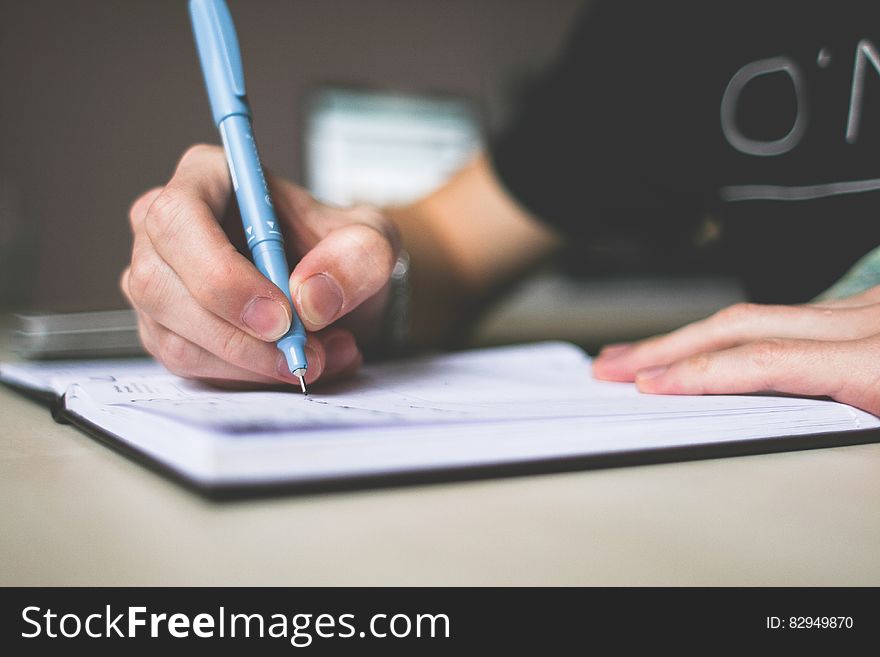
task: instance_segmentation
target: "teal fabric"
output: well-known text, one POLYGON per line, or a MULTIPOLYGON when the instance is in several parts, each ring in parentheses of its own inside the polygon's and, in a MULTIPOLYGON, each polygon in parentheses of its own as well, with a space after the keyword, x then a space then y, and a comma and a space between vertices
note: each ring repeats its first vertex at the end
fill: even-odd
POLYGON ((880 247, 877 247, 858 261, 841 279, 824 292, 815 298, 815 301, 823 301, 842 298, 854 295, 880 284, 880 247))

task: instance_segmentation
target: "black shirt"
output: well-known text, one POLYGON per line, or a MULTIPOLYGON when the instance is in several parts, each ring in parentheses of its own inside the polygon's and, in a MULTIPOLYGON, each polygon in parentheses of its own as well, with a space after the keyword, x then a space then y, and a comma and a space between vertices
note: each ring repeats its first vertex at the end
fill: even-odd
POLYGON ((597 240, 634 239, 668 259, 686 260, 707 215, 719 220, 721 239, 710 253, 714 261, 741 274, 751 296, 758 301, 788 303, 805 301, 829 286, 860 257, 880 244, 880 2, 729 1, 720 2, 593 0, 555 66, 530 89, 517 116, 490 149, 499 180, 524 207, 586 249, 597 240))

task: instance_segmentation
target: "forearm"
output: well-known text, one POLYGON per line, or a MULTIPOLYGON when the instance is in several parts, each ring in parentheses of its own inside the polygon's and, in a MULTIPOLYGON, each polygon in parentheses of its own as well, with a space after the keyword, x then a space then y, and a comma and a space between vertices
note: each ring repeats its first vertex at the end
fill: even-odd
POLYGON ((530 217, 509 198, 496 179, 487 158, 481 156, 465 167, 440 189, 414 204, 386 210, 401 232, 403 246, 410 255, 411 319, 411 340, 414 347, 436 347, 456 342, 483 306, 508 284, 547 258, 556 248, 558 240, 554 233, 530 217))
POLYGON ((408 319, 409 323, 408 346, 417 349, 434 348, 455 343, 462 328, 477 307, 478 293, 466 281, 456 266, 454 259, 439 237, 433 225, 434 219, 422 204, 417 204, 389 209, 387 213, 397 225, 401 234, 403 248, 409 253, 408 308, 408 319))

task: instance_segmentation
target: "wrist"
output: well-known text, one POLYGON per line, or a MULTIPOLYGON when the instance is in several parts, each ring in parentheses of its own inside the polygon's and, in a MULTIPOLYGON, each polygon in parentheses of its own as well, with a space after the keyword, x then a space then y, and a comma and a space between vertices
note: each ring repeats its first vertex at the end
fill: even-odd
POLYGON ((407 352, 410 344, 410 292, 410 257, 406 250, 401 249, 389 279, 387 297, 378 322, 377 331, 374 338, 363 350, 369 359, 397 357, 407 352))

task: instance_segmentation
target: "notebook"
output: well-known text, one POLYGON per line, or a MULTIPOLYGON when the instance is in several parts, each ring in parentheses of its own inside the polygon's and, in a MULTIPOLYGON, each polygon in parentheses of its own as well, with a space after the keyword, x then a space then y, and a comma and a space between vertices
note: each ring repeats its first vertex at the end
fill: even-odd
POLYGON ((349 486, 574 469, 798 449, 880 441, 880 418, 830 400, 764 395, 714 396, 657 396, 640 394, 633 385, 597 381, 590 376, 590 357, 572 344, 554 342, 444 354, 367 366, 353 379, 328 387, 316 387, 306 396, 290 390, 230 391, 175 377, 152 361, 103 361, 1 365, 0 380, 26 389, 59 396, 60 417, 210 495, 283 489, 349 486))

